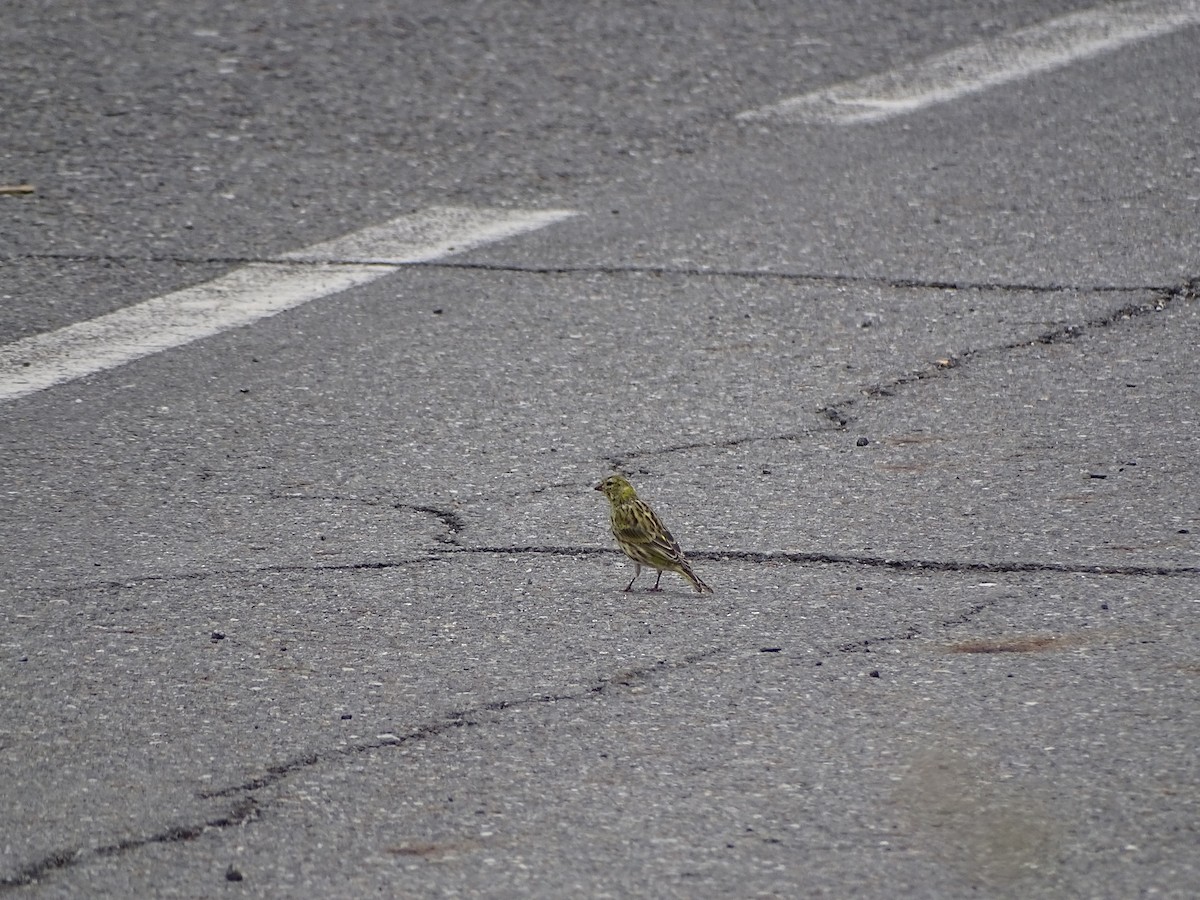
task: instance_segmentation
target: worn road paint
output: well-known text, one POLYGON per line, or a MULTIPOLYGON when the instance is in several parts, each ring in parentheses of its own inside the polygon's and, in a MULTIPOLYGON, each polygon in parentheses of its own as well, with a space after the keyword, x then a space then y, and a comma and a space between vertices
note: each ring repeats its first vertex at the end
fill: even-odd
POLYGON ((0 346, 0 403, 226 331, 386 276, 405 264, 425 262, 540 228, 574 215, 566 210, 532 211, 435 207, 262 262, 248 264, 214 280, 147 300, 96 318, 0 346))
POLYGON ((845 124, 880 121, 1063 66, 1128 44, 1200 23, 1200 0, 1154 0, 1101 6, 1057 18, 886 72, 796 97, 738 114, 739 121, 767 120, 787 123, 826 122, 845 124))

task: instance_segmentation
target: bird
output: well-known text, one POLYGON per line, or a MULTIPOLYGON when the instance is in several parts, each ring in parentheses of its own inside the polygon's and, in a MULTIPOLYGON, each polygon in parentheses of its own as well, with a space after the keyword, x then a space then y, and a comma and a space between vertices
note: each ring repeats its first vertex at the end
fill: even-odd
POLYGON ((664 570, 679 573, 690 582, 695 591, 712 593, 712 589, 695 574, 679 544, 649 505, 639 497, 627 479, 617 473, 606 478, 594 488, 604 494, 611 504, 610 516, 612 532, 620 548, 635 564, 635 574, 624 590, 630 592, 644 565, 657 570, 658 576, 650 592, 661 591, 659 584, 664 570))

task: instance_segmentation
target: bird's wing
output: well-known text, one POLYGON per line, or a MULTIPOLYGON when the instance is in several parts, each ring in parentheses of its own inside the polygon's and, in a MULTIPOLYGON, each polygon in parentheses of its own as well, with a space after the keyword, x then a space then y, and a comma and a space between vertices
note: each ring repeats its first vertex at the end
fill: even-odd
POLYGON ((678 560, 682 555, 682 551, 677 541, 649 506, 642 504, 635 510, 630 510, 628 514, 614 517, 613 529, 618 539, 633 543, 650 545, 671 559, 678 560))

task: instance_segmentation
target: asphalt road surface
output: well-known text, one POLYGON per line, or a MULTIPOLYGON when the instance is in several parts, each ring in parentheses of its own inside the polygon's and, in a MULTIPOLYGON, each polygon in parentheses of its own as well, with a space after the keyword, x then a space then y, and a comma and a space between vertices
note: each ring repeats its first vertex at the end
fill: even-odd
POLYGON ((97 2, 7 2, 0 83, 0 897, 1196 897, 1200 882, 1200 3, 707 3, 97 2), (614 548, 596 481, 617 469, 660 511, 715 594, 697 595, 671 574, 662 593, 622 592, 632 567, 614 548))

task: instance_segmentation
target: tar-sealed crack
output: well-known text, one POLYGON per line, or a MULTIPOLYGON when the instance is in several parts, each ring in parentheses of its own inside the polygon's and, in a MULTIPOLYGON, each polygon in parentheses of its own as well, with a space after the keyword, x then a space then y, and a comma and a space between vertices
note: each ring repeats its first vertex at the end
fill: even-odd
MULTIPOLYGON (((919 625, 911 625, 905 629, 892 634, 882 635, 843 643, 836 648, 842 653, 871 653, 877 645, 913 639, 924 633, 919 625)), ((996 606, 1003 602, 1003 598, 995 597, 984 602, 974 604, 952 619, 943 620, 940 624, 940 628, 952 628, 968 624, 986 610, 996 606)))
MULTIPOLYGON (((1124 576, 1200 576, 1200 566, 1156 566, 1050 563, 1013 561, 1003 562, 966 561, 882 557, 856 554, 842 554, 818 552, 765 552, 741 550, 688 550, 688 558, 709 560, 833 565, 891 569, 910 572, 1044 573, 1124 576)), ((608 548, 582 546, 524 545, 515 546, 489 545, 485 546, 458 546, 440 550, 443 554, 474 553, 509 555, 546 555, 570 557, 597 555, 618 555, 619 551, 608 548)))
POLYGON ((878 636, 840 644, 838 650, 842 652, 857 652, 868 653, 872 651, 872 645, 883 644, 896 641, 911 640, 922 633, 918 626, 911 626, 905 630, 895 634, 878 636))
POLYGON ((43 586, 39 589, 47 593, 90 590, 114 593, 151 584, 167 584, 185 582, 196 582, 224 578, 241 578, 304 573, 377 571, 423 564, 444 562, 447 558, 444 554, 432 553, 389 560, 379 560, 334 564, 281 564, 234 569, 205 569, 176 572, 134 575, 118 579, 91 580, 43 586))
POLYGON ((416 504, 381 498, 367 498, 351 495, 271 491, 268 498, 272 500, 297 500, 360 504, 368 506, 389 506, 394 509, 426 514, 436 518, 447 532, 439 540, 450 541, 466 527, 461 517, 456 511, 429 505, 416 504))
POLYGON ((1019 291, 1046 293, 1075 292, 1108 293, 1151 293, 1153 298, 1146 302, 1127 304, 1103 316, 1077 323, 1066 323, 1029 337, 993 346, 964 350, 887 380, 864 386, 854 396, 828 401, 814 411, 831 423, 830 427, 788 431, 776 434, 738 436, 710 442, 696 441, 644 450, 634 450, 605 454, 600 459, 617 470, 626 469, 633 460, 691 450, 728 448, 759 441, 795 441, 832 430, 845 430, 852 421, 851 410, 864 401, 891 397, 910 385, 937 379, 975 359, 999 355, 1038 345, 1049 345, 1070 342, 1093 330, 1110 327, 1120 322, 1163 310, 1170 302, 1196 299, 1200 294, 1200 278, 1172 287, 1152 286, 1135 287, 950 283, 804 275, 790 275, 728 271, 681 271, 662 269, 660 273, 740 277, 769 277, 815 281, 826 280, 860 281, 907 289, 948 289, 986 291, 1019 291))
MULTIPOLYGON (((797 442, 824 433, 841 430, 840 428, 826 427, 752 435, 745 435, 714 441, 697 441, 645 450, 632 450, 602 455, 601 460, 615 470, 629 472, 632 461, 644 457, 649 457, 693 450, 716 449, 728 449, 759 442, 797 442)), ((649 474, 643 470, 642 474, 649 474)))
MULTIPOLYGON (((83 589, 113 592, 142 586, 146 584, 200 581, 218 578, 281 575, 302 573, 378 571, 421 564, 445 562, 446 556, 432 550, 424 554, 387 560, 374 560, 357 562, 308 564, 300 563, 278 564, 237 569, 230 568, 191 570, 178 572, 135 575, 119 579, 92 580, 61 585, 58 589, 70 591, 83 589)), ((270 492, 270 500, 310 500, 328 502, 357 503, 374 506, 387 506, 431 516, 438 520, 444 529, 444 533, 435 537, 436 542, 459 548, 458 537, 466 527, 457 511, 427 505, 332 494, 324 495, 297 493, 270 492)))
POLYGON ((436 737, 453 729, 481 724, 485 715, 537 705, 580 701, 605 694, 621 687, 628 687, 648 681, 660 673, 686 668, 724 651, 718 647, 686 655, 676 660, 660 660, 643 667, 622 670, 579 692, 558 694, 539 694, 517 699, 493 701, 465 709, 449 711, 445 720, 428 724, 403 735, 391 735, 326 752, 307 754, 268 768, 263 775, 241 784, 200 792, 198 796, 202 799, 236 796, 263 789, 285 779, 297 771, 331 760, 436 737))
POLYGON ((0 876, 0 891, 35 884, 53 873, 97 858, 117 856, 155 844, 170 844, 188 841, 199 837, 208 830, 220 830, 245 825, 255 820, 261 812, 254 797, 242 797, 232 804, 225 813, 197 823, 174 825, 146 836, 130 838, 99 846, 55 851, 35 861, 20 867, 8 875, 0 876))
MULTIPOLYGON (((705 267, 638 265, 552 265, 548 266, 439 260, 414 264, 421 268, 429 268, 555 276, 564 275, 625 275, 697 278, 728 278, 813 284, 857 284, 905 290, 942 290, 1047 293, 1127 293, 1174 290, 1171 286, 1156 285, 1136 285, 1000 282, 933 280, 795 271, 705 267)), ((1200 279, 1188 284, 1195 285, 1200 279)))
POLYGON ((229 799, 233 801, 224 813, 195 823, 177 824, 145 836, 125 839, 96 847, 83 847, 57 850, 0 877, 0 891, 33 885, 56 872, 101 857, 117 856, 152 845, 185 842, 199 837, 208 831, 244 826, 263 816, 271 804, 256 797, 255 793, 283 781, 298 772, 323 764, 418 741, 432 739, 455 729, 482 726, 488 716, 526 707, 567 702, 579 702, 645 683, 664 673, 687 668, 724 652, 723 648, 715 647, 671 659, 661 659, 642 667, 620 670, 580 691, 560 694, 538 694, 520 698, 487 702, 470 708, 450 711, 443 720, 428 724, 402 735, 390 735, 340 748, 303 754, 266 769, 263 775, 238 784, 196 793, 200 800, 229 799))
POLYGON ((819 408, 818 412, 840 429, 845 429, 853 419, 849 411, 866 400, 891 397, 907 386, 939 378, 975 359, 1004 354, 1034 346, 1066 343, 1077 339, 1089 331, 1113 326, 1116 323, 1163 310, 1171 300, 1189 297, 1194 289, 1190 284, 1182 287, 1154 291, 1154 299, 1146 303, 1126 305, 1104 316, 1079 323, 1068 323, 1027 338, 992 347, 967 350, 928 365, 861 389, 858 396, 831 401, 819 408))
MULTIPOLYGON (((664 265, 550 265, 434 260, 419 262, 391 264, 396 268, 416 268, 555 276, 565 275, 668 276, 703 278, 730 278, 818 284, 859 284, 912 290, 959 290, 1046 293, 1084 292, 1095 293, 1125 293, 1173 290, 1161 285, 1137 285, 999 282, 886 277, 814 272, 664 265)), ((2 255, 0 260, 51 260, 110 263, 168 263, 188 265, 246 265, 251 264, 323 267, 331 264, 358 265, 362 260, 310 260, 252 256, 190 256, 179 254, 114 254, 53 252, 2 255)), ((1185 286, 1197 289, 1200 279, 1194 279, 1185 286)))
MULTIPOLYGON (((1138 577, 1200 577, 1200 566, 1124 565, 1053 563, 1022 561, 967 561, 885 557, 847 553, 807 552, 765 552, 745 550, 689 550, 688 558, 725 562, 731 561, 783 563, 889 569, 902 572, 1001 573, 1035 573, 1138 577)), ((465 545, 448 538, 443 545, 421 556, 340 564, 295 564, 143 575, 59 585, 57 591, 64 592, 90 590, 114 593, 147 585, 221 578, 241 578, 273 575, 369 572, 451 561, 457 555, 495 555, 506 556, 539 555, 576 559, 582 557, 619 555, 619 551, 608 547, 547 545, 465 545)), ((52 592, 54 587, 43 587, 43 591, 52 592)))
MULTIPOLYGON (((1164 309, 1173 300, 1195 300, 1200 294, 1200 278, 1179 286, 1051 285, 932 281, 818 274, 666 267, 553 266, 548 267, 440 261, 417 266, 552 275, 592 274, 715 277, 731 277, 813 283, 867 284, 898 289, 1102 293, 1153 293, 1151 302, 1127 305, 1100 318, 1065 325, 1003 345, 970 350, 862 389, 855 396, 825 403, 816 412, 831 423, 825 428, 679 444, 650 451, 631 451, 603 456, 604 461, 619 469, 635 458, 768 440, 796 441, 830 430, 843 430, 850 424, 852 408, 866 400, 889 397, 908 386, 935 379, 976 358, 1016 351, 1027 347, 1074 341, 1087 332, 1164 309)), ((448 713, 445 718, 406 733, 326 751, 303 754, 266 769, 262 775, 242 783, 198 793, 200 800, 231 800, 225 812, 197 822, 173 825, 148 835, 96 846, 58 850, 0 877, 0 891, 32 885, 55 872, 101 857, 116 856, 156 844, 172 844, 196 839, 208 831, 249 825, 270 807, 255 794, 308 768, 416 741, 433 739, 454 729, 484 725, 487 718, 516 708, 564 702, 578 702, 655 678, 664 672, 687 667, 725 651, 714 647, 673 660, 661 660, 639 669, 624 670, 581 691, 495 701, 448 713)), ((539 554, 572 557, 617 553, 612 549, 586 546, 466 546, 460 541, 466 525, 457 512, 434 506, 379 499, 280 493, 273 498, 341 501, 385 505, 433 516, 445 529, 437 549, 409 559, 328 565, 281 565, 242 570, 207 570, 167 575, 148 575, 85 585, 116 590, 151 582, 271 573, 368 571, 448 560, 454 554, 539 554)), ((765 562, 885 568, 905 572, 1052 573, 1121 576, 1199 576, 1200 566, 1137 566, 1018 562, 992 562, 891 558, 856 554, 759 552, 747 550, 712 550, 689 553, 692 558, 718 561, 765 562)), ((840 644, 840 652, 870 652, 874 644, 914 639, 923 632, 915 624, 896 633, 840 644)), ((180 263, 269 263, 282 261, 247 258, 155 258, 180 263)), ((95 260, 141 260, 145 258, 50 253, 28 255, 39 258, 95 260)), ((958 617, 941 623, 944 628, 967 623, 997 601, 970 606, 958 617)))

